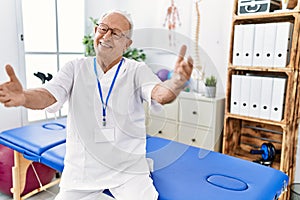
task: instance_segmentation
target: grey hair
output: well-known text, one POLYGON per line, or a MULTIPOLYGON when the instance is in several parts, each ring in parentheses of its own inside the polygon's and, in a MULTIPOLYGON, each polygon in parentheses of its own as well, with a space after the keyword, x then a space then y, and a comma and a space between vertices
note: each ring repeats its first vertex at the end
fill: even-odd
POLYGON ((111 10, 107 12, 106 12, 101 16, 100 20, 101 20, 106 16, 113 13, 117 13, 123 16, 128 22, 130 27, 129 28, 129 38, 132 38, 133 30, 133 22, 131 17, 130 14, 125 11, 119 10, 114 9, 116 10, 111 10))

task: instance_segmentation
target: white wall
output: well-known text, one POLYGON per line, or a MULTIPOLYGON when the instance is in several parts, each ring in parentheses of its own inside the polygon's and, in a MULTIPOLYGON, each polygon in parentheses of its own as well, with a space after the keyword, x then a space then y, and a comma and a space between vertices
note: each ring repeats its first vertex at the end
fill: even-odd
MULTIPOLYGON (((225 93, 226 77, 226 73, 228 61, 229 43, 231 21, 233 0, 203 0, 199 2, 200 18, 200 34, 199 45, 205 52, 209 58, 209 63, 205 70, 209 70, 211 61, 215 69, 218 77, 220 93, 225 93)), ((140 45, 140 40, 136 35, 141 33, 141 29, 145 30, 142 34, 144 35, 144 40, 150 42, 153 35, 155 34, 148 29, 162 29, 155 32, 160 35, 161 41, 158 40, 159 45, 165 45, 160 47, 165 48, 169 45, 167 36, 163 36, 167 33, 167 28, 162 26, 165 18, 168 6, 170 6, 171 1, 151 0, 153 1, 141 0, 130 0, 124 1, 112 0, 108 3, 103 0, 86 0, 86 19, 91 16, 97 19, 104 12, 108 10, 115 9, 125 10, 131 14, 135 27, 136 32, 133 45, 140 45), (164 32, 160 30, 166 30, 164 32)), ((179 11, 180 16, 181 26, 177 26, 176 31, 184 37, 184 41, 189 40, 194 40, 196 18, 195 11, 195 0, 175 0, 175 3, 179 11)), ((190 47, 192 53, 194 47, 190 47)), ((89 25, 88 19, 85 24, 89 25)), ((174 49, 175 53, 178 49, 174 49)))
MULTIPOLYGON (((127 11, 131 15, 135 28, 149 28, 149 27, 153 28, 162 27, 167 12, 167 8, 171 3, 167 1, 155 0, 128 0, 126 1, 112 0, 108 2, 104 0, 86 0, 86 14, 85 12, 86 19, 91 16, 98 19, 101 15, 109 10, 116 9, 127 11)), ((176 1, 176 5, 177 5, 182 23, 182 27, 178 30, 185 34, 190 34, 190 23, 189 25, 190 19, 190 6, 192 2, 191 0, 183 1, 185 0, 176 1)))
MULTIPOLYGON (((19 63, 20 59, 19 50, 19 46, 17 30, 17 20, 16 5, 15 0, 0 0, 0 34, 1 32, 0 41, 0 83, 8 80, 5 71, 5 65, 9 63, 14 66, 16 73, 22 77, 20 74, 21 69, 19 63)), ((0 131, 7 129, 13 128, 14 127, 21 126, 22 122, 22 108, 5 108, 1 103, 0 108, 0 131)))
POLYGON ((216 67, 222 82, 223 88, 225 93, 227 68, 229 55, 229 43, 231 27, 232 16, 233 0, 202 0, 199 5, 201 16, 200 45, 207 53, 212 59, 216 67))

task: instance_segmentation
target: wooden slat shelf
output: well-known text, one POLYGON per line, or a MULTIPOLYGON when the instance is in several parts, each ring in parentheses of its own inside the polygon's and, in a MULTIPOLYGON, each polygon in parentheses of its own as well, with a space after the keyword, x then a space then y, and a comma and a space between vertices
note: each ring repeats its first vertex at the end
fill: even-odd
POLYGON ((240 119, 249 121, 254 122, 266 124, 277 126, 284 127, 286 126, 286 123, 282 121, 278 122, 278 121, 267 120, 265 119, 255 118, 247 116, 240 115, 228 113, 226 113, 225 117, 228 118, 240 119))
POLYGON ((269 72, 273 72, 284 73, 289 74, 287 73, 292 73, 296 70, 292 68, 291 68, 288 66, 284 68, 280 68, 272 67, 271 68, 255 66, 251 67, 239 66, 232 66, 230 63, 228 69, 231 70, 239 70, 250 71, 248 70, 254 71, 269 72))
MULTIPOLYGON (((253 149, 260 149, 263 143, 272 143, 278 151, 272 164, 271 167, 281 170, 289 176, 289 184, 293 183, 296 166, 296 158, 298 135, 298 127, 300 120, 300 77, 299 73, 300 67, 300 0, 290 0, 289 7, 293 11, 285 12, 272 12, 264 14, 237 15, 238 5, 238 0, 235 0, 233 10, 229 60, 227 74, 225 109, 223 141, 223 153, 238 157, 245 160, 254 161, 261 159, 261 155, 256 155, 249 153, 253 149), (235 25, 269 23, 274 22, 291 22, 293 25, 293 34, 291 40, 291 46, 289 54, 290 57, 289 62, 284 68, 253 66, 233 66, 232 62, 233 58, 233 51, 234 33, 235 25), (231 79, 234 74, 238 75, 271 76, 287 78, 284 103, 283 116, 281 121, 276 121, 251 117, 230 113, 231 85, 232 87, 231 79)), ((280 200, 289 200, 289 191, 280 196, 280 200)), ((277 0, 277 7, 280 5, 277 0)))
POLYGON ((274 12, 265 14, 245 15, 233 15, 233 21, 235 21, 237 25, 238 24, 243 23, 243 24, 256 23, 263 23, 270 22, 271 19, 273 23, 274 22, 279 22, 288 21, 292 21, 297 17, 300 12, 299 10, 292 10, 294 11, 284 12, 274 12))
MULTIPOLYGON (((251 161, 255 161, 260 159, 260 156, 258 155, 250 154, 249 151, 244 150, 240 148, 238 149, 236 149, 235 154, 231 155, 245 160, 251 161)), ((272 167, 279 170, 280 168, 280 163, 279 159, 278 159, 280 155, 277 155, 275 161, 271 164, 271 168, 272 167)))

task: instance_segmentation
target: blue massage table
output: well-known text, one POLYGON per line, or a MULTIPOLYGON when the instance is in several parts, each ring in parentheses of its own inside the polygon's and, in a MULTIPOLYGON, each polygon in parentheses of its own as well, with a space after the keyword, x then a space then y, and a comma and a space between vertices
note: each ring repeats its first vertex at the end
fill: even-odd
MULTIPOLYGON (((42 163, 42 154, 48 150, 56 147, 60 145, 65 144, 66 138, 66 118, 61 118, 61 119, 44 122, 35 123, 22 127, 4 131, 0 134, 0 144, 8 147, 14 150, 14 166, 12 169, 13 188, 11 190, 14 200, 21 200, 21 195, 25 187, 26 179, 26 173, 30 165, 34 162, 38 162, 42 163)), ((61 180, 57 179, 49 184, 43 186, 42 188, 38 188, 30 193, 23 196, 22 199, 25 199, 31 196, 56 184, 61 180)), ((49 167, 53 168, 52 166, 49 167)))
MULTIPOLYGON (((190 146, 161 138, 147 136, 147 157, 154 160, 154 170, 152 173, 154 184, 159 193, 159 200, 196 200, 200 199, 211 200, 222 200, 226 199, 235 200, 268 200, 277 199, 286 188, 289 180, 288 176, 281 171, 220 153, 190 146)), ((62 173, 64 167, 63 163, 65 152, 65 119, 60 119, 41 123, 34 124, 11 130, 5 131, 0 134, 0 143, 15 150, 19 160, 23 159, 42 163, 62 173)), ((18 188, 13 185, 14 200, 20 199, 22 188, 18 188)), ((22 167, 15 166, 13 172, 18 173, 22 167)), ((16 183, 20 184, 19 178, 12 181, 16 183)), ((57 182, 50 185, 57 184, 57 182)))

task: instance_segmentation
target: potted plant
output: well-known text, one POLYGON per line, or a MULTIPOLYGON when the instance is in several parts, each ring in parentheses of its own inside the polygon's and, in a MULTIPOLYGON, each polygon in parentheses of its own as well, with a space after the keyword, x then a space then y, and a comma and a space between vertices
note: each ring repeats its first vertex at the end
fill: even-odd
MULTIPOLYGON (((94 38, 94 34, 92 31, 92 33, 85 35, 84 36, 84 37, 82 41, 82 42, 85 47, 85 56, 95 56, 94 45, 93 46, 94 38)), ((97 23, 98 19, 95 19, 91 17, 89 17, 89 19, 91 22, 93 26, 97 26, 97 23)))
POLYGON ((216 88, 217 80, 215 76, 213 75, 210 76, 205 78, 205 96, 210 98, 214 98, 216 95, 216 88))

